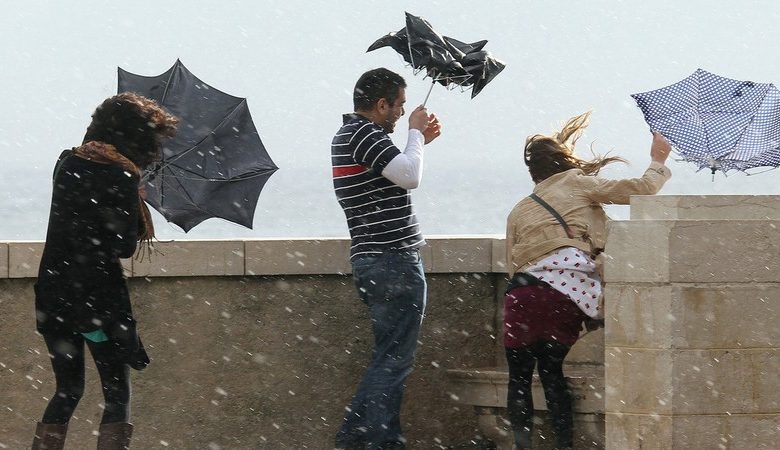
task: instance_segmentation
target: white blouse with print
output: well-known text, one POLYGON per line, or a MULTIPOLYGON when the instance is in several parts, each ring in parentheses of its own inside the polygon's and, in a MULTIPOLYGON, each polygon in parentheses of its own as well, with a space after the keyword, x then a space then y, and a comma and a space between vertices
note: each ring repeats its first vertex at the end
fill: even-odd
POLYGON ((544 258, 526 269, 525 272, 548 284, 553 288, 566 295, 587 315, 596 318, 599 314, 599 298, 602 292, 601 280, 596 270, 596 264, 592 257, 580 249, 573 247, 565 247, 553 251, 544 258))

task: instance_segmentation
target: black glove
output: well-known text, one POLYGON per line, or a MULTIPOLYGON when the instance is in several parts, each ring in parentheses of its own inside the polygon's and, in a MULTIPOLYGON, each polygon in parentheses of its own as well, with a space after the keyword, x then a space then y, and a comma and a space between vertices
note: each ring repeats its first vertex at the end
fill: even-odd
POLYGON ((135 320, 131 318, 126 318, 113 323, 108 329, 107 334, 110 342, 119 359, 126 364, 136 370, 143 370, 151 362, 138 335, 135 320))

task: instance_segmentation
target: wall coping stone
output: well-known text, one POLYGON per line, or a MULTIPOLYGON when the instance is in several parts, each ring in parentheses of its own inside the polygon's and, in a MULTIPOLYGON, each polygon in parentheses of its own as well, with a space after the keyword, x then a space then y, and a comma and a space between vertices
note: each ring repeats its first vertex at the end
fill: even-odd
POLYGON ((631 196, 630 220, 637 220, 780 220, 780 195, 653 195, 649 196, 631 196))
POLYGON ((9 277, 9 248, 8 243, 0 242, 0 279, 9 277))
MULTIPOLYGON (((287 238, 183 240, 159 242, 154 245, 161 251, 150 259, 139 260, 132 258, 122 260, 128 277, 251 276, 291 275, 340 275, 352 273, 348 258, 350 239, 334 237, 287 238)), ((421 249, 426 273, 503 273, 505 269, 503 236, 491 234, 487 235, 434 235, 426 237, 427 245, 421 249)), ((0 278, 36 278, 44 242, 29 240, 0 241, 0 278)))

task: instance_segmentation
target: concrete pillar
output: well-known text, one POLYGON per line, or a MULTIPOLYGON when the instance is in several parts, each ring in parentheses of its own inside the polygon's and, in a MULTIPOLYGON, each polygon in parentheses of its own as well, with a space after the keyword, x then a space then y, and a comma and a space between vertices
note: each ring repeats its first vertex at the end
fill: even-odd
POLYGON ((631 219, 610 224, 605 265, 606 297, 605 370, 606 449, 775 449, 780 428, 780 291, 780 196, 658 196, 632 198, 631 219))

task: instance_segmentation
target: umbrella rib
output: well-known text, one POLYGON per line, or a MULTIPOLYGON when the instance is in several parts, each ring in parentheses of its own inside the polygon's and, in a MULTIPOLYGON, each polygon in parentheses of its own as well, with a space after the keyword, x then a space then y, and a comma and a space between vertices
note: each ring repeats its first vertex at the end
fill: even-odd
POLYGON ((275 172, 279 168, 267 169, 263 169, 260 171, 231 178, 220 179, 218 178, 207 178, 202 176, 196 172, 179 166, 173 166, 182 171, 194 175, 193 177, 187 177, 176 175, 172 175, 178 179, 194 181, 217 182, 226 182, 241 181, 265 175, 270 172, 271 173, 275 172))
MULTIPOLYGON (((705 140, 706 138, 705 147, 707 150, 707 154, 709 157, 708 168, 714 171, 719 167, 714 163, 722 161, 723 158, 715 158, 710 149, 710 139, 709 128, 705 126, 705 140)), ((701 80, 701 74, 698 74, 698 77, 696 85, 697 94, 696 107, 697 114, 700 119, 703 123, 702 117, 701 104, 701 89, 702 85, 701 80)))
MULTIPOLYGON (((710 146, 710 141, 709 130, 705 126, 705 148, 707 151, 706 153, 709 157, 709 167, 713 172, 713 177, 716 169, 715 161, 719 161, 714 158, 709 150, 710 146)), ((699 118, 703 123, 702 117, 702 113, 700 108, 701 104, 701 74, 697 74, 696 91, 696 113, 699 118)))
MULTIPOLYGON (((172 175, 176 180, 181 189, 180 192, 186 195, 187 199, 192 207, 203 213, 216 217, 222 218, 226 220, 229 220, 215 214, 208 210, 201 207, 198 203, 194 201, 189 193, 183 185, 182 185, 180 180, 184 180, 188 178, 179 177, 175 175, 172 175)), ((216 180, 219 181, 227 181, 225 182, 241 181, 245 179, 253 178, 256 176, 264 175, 265 173, 257 174, 257 175, 241 179, 227 180, 216 180)), ((273 173, 276 169, 265 171, 273 173)))
MULTIPOLYGON (((756 118, 758 113, 754 113, 750 118, 750 119, 741 132, 735 143, 734 148, 730 149, 732 155, 736 149, 737 144, 738 144, 742 137, 746 132, 756 118)), ((756 155, 746 160, 739 160, 742 161, 749 162, 756 159, 760 159, 763 155, 763 154, 756 155)), ((762 104, 766 95, 761 99, 762 104)))
POLYGON ((180 188, 178 191, 182 194, 185 195, 190 204, 190 206, 194 207, 200 211, 206 213, 210 214, 211 213, 203 209, 194 201, 189 193, 185 187, 181 182, 181 179, 174 174, 170 174, 176 181, 180 188))
MULTIPOLYGON (((230 113, 227 114, 217 126, 206 135, 204 136, 196 143, 192 147, 170 159, 164 164, 159 167, 154 171, 159 171, 172 164, 183 157, 196 148, 202 143, 210 136, 214 134, 214 131, 220 128, 238 109, 242 105, 246 103, 246 99, 244 97, 233 109, 230 113)), ((185 170, 187 170, 178 166, 174 166, 185 170)))
MULTIPOLYGON (((727 157, 733 154, 742 137, 755 120, 757 115, 753 114, 747 124, 740 130, 739 135, 736 139, 733 147, 729 149, 730 153, 718 158, 712 157, 713 161, 728 161, 733 159, 727 157)), ((752 157, 746 160, 734 160, 740 162, 750 162, 761 158, 763 154, 759 154, 752 157)), ((707 142, 707 146, 709 147, 709 142, 707 142)), ((709 136, 707 133, 707 137, 709 140, 709 136)), ((697 103, 697 109, 698 107, 698 101, 697 103)), ((763 103, 763 97, 762 100, 763 103)))
POLYGON ((414 68, 414 61, 413 54, 410 40, 408 35, 407 37, 407 45, 409 52, 410 59, 410 63, 414 68))
POLYGON ((743 171, 746 175, 747 176, 751 176, 760 174, 768 172, 772 170, 775 170, 779 168, 777 167, 770 167, 766 169, 759 172, 748 173, 747 170, 750 170, 750 168, 746 169, 743 171))
MULTIPOLYGON (((231 182, 242 181, 275 172, 277 168, 273 169, 268 169, 261 172, 247 177, 227 180, 213 180, 201 178, 193 178, 181 177, 172 173, 167 176, 173 178, 180 188, 175 190, 185 197, 189 204, 188 206, 212 217, 216 217, 231 221, 229 219, 219 216, 208 210, 201 207, 198 203, 194 201, 185 187, 181 182, 181 180, 201 180, 211 182, 231 182)), ((165 197, 162 195, 162 191, 164 188, 164 184, 161 179, 161 201, 160 205, 163 209, 165 207, 162 201, 165 197)), ((180 168, 181 170, 186 171, 186 169, 180 168)), ((161 173, 161 177, 166 175, 161 173)))
POLYGON ((164 102, 167 96, 168 89, 171 83, 171 81, 177 68, 181 63, 179 59, 177 59, 177 60, 173 67, 166 83, 165 86, 160 102, 160 104, 164 104, 164 102))
MULTIPOLYGON (((699 118, 703 122, 702 118, 701 103, 701 73, 697 77, 696 88, 697 92, 696 103, 696 108, 697 114, 699 118)), ((710 139, 709 132, 708 128, 705 128, 705 149, 707 149, 707 153, 709 153, 710 143, 710 139)), ((715 164, 710 163, 710 166, 713 166, 715 164)))
MULTIPOLYGON (((439 73, 438 75, 432 76, 426 74, 426 77, 430 76, 433 82, 441 81, 444 80, 448 81, 448 84, 452 83, 462 87, 462 84, 470 80, 474 76, 470 74, 463 75, 445 76, 439 73)), ((464 91, 470 88, 471 86, 464 88, 464 91)), ((422 69, 419 69, 418 73, 422 71, 422 69)))
MULTIPOLYGON (((171 83, 176 67, 181 64, 178 58, 171 70, 171 73, 168 78, 162 95, 159 103, 163 106, 167 95, 168 89, 171 83)), ((150 178, 152 174, 160 173, 161 177, 163 176, 162 170, 169 164, 164 164, 166 165, 161 165, 155 169, 144 173, 141 179, 141 182, 146 182, 150 178)))

